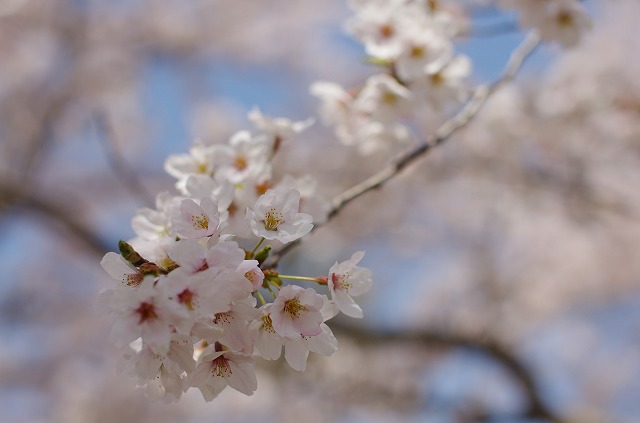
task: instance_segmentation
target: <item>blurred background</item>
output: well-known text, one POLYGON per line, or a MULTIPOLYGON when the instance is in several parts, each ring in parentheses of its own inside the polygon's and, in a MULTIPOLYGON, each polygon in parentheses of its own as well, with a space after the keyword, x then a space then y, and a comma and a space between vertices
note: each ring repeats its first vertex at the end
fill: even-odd
MULTIPOLYGON (((469 126, 382 189, 363 196, 286 257, 281 267, 300 274, 320 275, 358 249, 367 251, 363 264, 374 271, 374 288, 363 298, 364 320, 334 325, 340 348, 332 358, 311 357, 306 373, 296 373, 281 362, 258 362, 258 391, 250 398, 229 389, 209 404, 193 389, 177 405, 152 402, 135 388, 135 380, 116 374, 117 353, 107 341, 110 323, 93 311, 94 298, 108 278, 98 262, 119 240, 132 238, 130 220, 138 208, 152 205, 157 191, 173 191, 173 181, 162 169, 167 155, 185 153, 196 136, 206 143, 225 142, 235 131, 250 128, 245 114, 256 104, 266 114, 300 120, 316 114, 316 103, 308 93, 309 83, 321 79, 356 87, 377 69, 365 62, 363 49, 342 28, 351 14, 344 1, 172 0, 1 0, 0 5, 0 248, 3 271, 0 286, 0 422, 8 422, 381 422, 640 422, 640 33, 637 28, 640 4, 633 0, 586 1, 594 20, 593 29, 579 46, 566 52, 548 45, 537 52, 514 83, 499 91, 469 126)), ((363 157, 339 143, 320 122, 285 147, 277 160, 277 172, 316 176, 322 194, 329 198, 378 170, 390 157, 389 152, 363 157)), ((491 6, 489 1, 459 1, 470 29, 457 46, 474 60, 474 84, 493 80, 523 35, 515 28, 516 18, 491 6)))

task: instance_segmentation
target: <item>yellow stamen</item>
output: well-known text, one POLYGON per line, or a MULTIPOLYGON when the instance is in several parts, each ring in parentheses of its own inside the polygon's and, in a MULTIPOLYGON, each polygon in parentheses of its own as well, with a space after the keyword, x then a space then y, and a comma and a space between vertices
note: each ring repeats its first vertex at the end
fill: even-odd
POLYGON ((307 307, 301 304, 298 298, 294 298, 285 302, 284 310, 287 315, 294 319, 300 317, 300 312, 308 311, 307 307))

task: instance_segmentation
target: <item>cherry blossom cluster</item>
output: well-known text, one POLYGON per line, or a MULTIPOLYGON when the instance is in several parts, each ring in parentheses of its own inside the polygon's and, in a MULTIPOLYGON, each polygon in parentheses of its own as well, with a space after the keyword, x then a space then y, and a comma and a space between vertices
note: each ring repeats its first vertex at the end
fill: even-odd
POLYGON ((453 39, 462 32, 460 21, 434 1, 386 0, 354 0, 349 3, 356 14, 347 24, 347 30, 363 43, 370 62, 380 66, 381 71, 367 79, 359 88, 348 90, 333 82, 319 81, 311 86, 311 93, 321 100, 321 115, 325 123, 334 126, 336 136, 346 145, 355 145, 364 154, 372 153, 398 143, 412 142, 411 122, 417 117, 434 110, 441 110, 464 101, 470 94, 465 80, 471 73, 471 62, 467 56, 455 52, 453 39))
POLYGON ((500 0, 503 7, 517 10, 521 27, 537 29, 543 39, 552 42, 557 42, 565 47, 571 47, 577 45, 584 33, 591 25, 591 21, 583 6, 579 0, 500 0))
POLYGON ((155 209, 141 209, 131 222, 137 237, 128 242, 119 242, 120 254, 108 252, 100 264, 115 282, 98 294, 97 306, 114 318, 110 338, 124 353, 119 365, 121 371, 135 376, 153 397, 175 402, 191 387, 198 388, 207 402, 216 397, 227 385, 249 396, 258 388, 254 365, 256 357, 274 361, 282 354, 291 367, 299 371, 305 370, 309 351, 329 357, 337 350, 337 342, 326 322, 340 312, 352 317, 362 317, 362 311, 353 298, 367 291, 372 283, 370 271, 358 265, 365 253, 357 252, 349 259, 331 267, 326 275, 318 277, 281 275, 275 268, 267 266, 270 250, 301 238, 312 230, 314 221, 326 221, 327 203, 314 194, 314 180, 308 176, 298 179, 289 175, 274 181, 271 160, 285 142, 313 123, 270 118, 255 110, 249 116, 256 127, 255 132, 243 131, 234 134, 228 143, 208 145, 196 141, 188 154, 169 157, 165 165, 166 171, 177 179, 178 195, 159 193, 155 209), (314 282, 329 295, 320 294, 315 289, 283 284, 286 279, 314 282))
MULTIPOLYGON (((321 99, 320 113, 325 123, 333 127, 336 137, 345 145, 356 146, 362 154, 369 154, 415 141, 414 133, 431 117, 441 114, 467 100, 471 92, 467 81, 472 69, 472 63, 466 55, 455 52, 455 39, 467 35, 468 24, 462 17, 462 11, 443 0, 351 0, 349 4, 356 14, 347 24, 347 30, 363 44, 370 62, 379 66, 380 71, 355 88, 346 89, 334 82, 320 81, 311 86, 311 94, 321 99)), ((590 25, 590 20, 579 0, 496 0, 501 7, 517 10, 521 26, 527 29, 536 29, 544 40, 557 42, 567 47, 575 45, 590 25)))

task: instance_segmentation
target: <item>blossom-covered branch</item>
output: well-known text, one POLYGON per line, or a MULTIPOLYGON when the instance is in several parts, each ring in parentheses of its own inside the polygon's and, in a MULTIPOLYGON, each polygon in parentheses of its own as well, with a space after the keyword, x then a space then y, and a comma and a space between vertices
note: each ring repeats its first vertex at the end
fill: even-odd
MULTIPOLYGON (((473 95, 463 108, 454 116, 437 129, 434 134, 417 146, 392 162, 382 170, 337 196, 331 202, 331 207, 328 214, 329 220, 335 216, 347 205, 362 195, 370 191, 381 187, 415 161, 429 153, 433 148, 445 142, 457 131, 471 122, 491 95, 501 87, 513 80, 526 60, 534 51, 540 42, 540 36, 533 30, 518 47, 512 53, 501 76, 491 84, 478 86, 474 91, 473 95)), ((296 246, 301 240, 285 245, 280 251, 273 254, 267 266, 276 267, 279 261, 288 251, 296 246)), ((321 226, 316 224, 314 230, 321 226)))

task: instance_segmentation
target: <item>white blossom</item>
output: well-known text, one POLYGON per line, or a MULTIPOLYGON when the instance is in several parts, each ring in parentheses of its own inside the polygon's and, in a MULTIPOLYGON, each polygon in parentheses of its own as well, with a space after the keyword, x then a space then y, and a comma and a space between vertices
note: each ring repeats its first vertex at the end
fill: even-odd
POLYGON ((263 115, 259 108, 255 107, 248 115, 249 120, 263 133, 269 136, 270 140, 271 150, 274 151, 278 149, 281 142, 285 141, 304 131, 316 121, 311 117, 302 121, 294 121, 284 118, 274 118, 269 116, 263 115))
POLYGON ((185 331, 185 324, 190 326, 188 312, 175 301, 171 300, 165 289, 164 284, 154 284, 153 277, 146 277, 137 288, 123 287, 105 292, 105 306, 112 313, 116 315, 116 319, 113 325, 110 337, 119 347, 123 347, 136 339, 141 337, 144 343, 150 346, 157 353, 167 352, 174 328, 185 331))
POLYGON ((204 197, 199 204, 191 199, 184 199, 180 204, 180 214, 173 217, 172 222, 177 234, 181 237, 188 238, 200 238, 218 235, 220 232, 222 223, 217 203, 210 197, 204 197))
POLYGON ((199 388, 206 401, 210 401, 217 397, 227 385, 247 395, 252 395, 257 388, 257 379, 253 368, 254 360, 252 356, 240 353, 233 352, 229 350, 223 351, 208 350, 202 354, 195 369, 187 378, 187 385, 199 388))
POLYGON ((270 314, 273 328, 279 336, 293 339, 297 339, 301 336, 315 336, 322 332, 320 325, 324 320, 321 311, 324 304, 323 297, 318 294, 311 288, 305 289, 295 285, 287 285, 280 290, 277 297, 274 301, 270 310, 270 314))
POLYGON ((336 262, 330 269, 328 277, 328 284, 332 299, 334 299, 340 311, 351 317, 360 318, 363 316, 362 310, 358 304, 353 300, 352 296, 358 296, 369 290, 372 286, 371 271, 368 269, 356 266, 364 256, 364 252, 360 251, 353 254, 350 259, 339 263, 336 262))
POLYGON ((136 286, 142 282, 143 276, 137 268, 136 268, 119 254, 112 252, 107 252, 100 263, 103 268, 112 278, 129 286, 136 286))
POLYGON ((268 191, 257 200, 253 209, 247 208, 246 215, 253 233, 257 236, 270 240, 277 240, 284 243, 288 243, 305 235, 310 232, 313 227, 311 215, 303 213, 298 213, 300 198, 300 193, 295 189, 277 188, 268 191))

